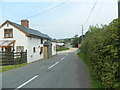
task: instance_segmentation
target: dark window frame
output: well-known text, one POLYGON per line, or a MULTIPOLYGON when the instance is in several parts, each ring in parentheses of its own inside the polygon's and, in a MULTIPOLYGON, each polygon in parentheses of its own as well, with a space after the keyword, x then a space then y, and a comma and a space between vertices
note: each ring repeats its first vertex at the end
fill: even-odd
POLYGON ((13 29, 4 29, 4 38, 13 38, 13 29), (8 36, 5 35, 9 34, 8 35, 8 36))
POLYGON ((43 47, 40 47, 40 52, 43 53, 43 47))
POLYGON ((33 47, 33 53, 36 53, 36 49, 37 48, 33 47))

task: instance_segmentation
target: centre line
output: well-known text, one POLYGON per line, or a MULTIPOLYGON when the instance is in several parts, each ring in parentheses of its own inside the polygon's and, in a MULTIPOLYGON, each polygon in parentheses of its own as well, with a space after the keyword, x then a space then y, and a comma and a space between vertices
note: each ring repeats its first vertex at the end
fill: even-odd
POLYGON ((59 63, 59 61, 49 67, 48 69, 50 69, 59 63))
POLYGON ((19 86, 15 89, 13 90, 17 90, 21 88, 33 80, 39 76, 37 75, 35 76, 21 85, 19 86))
POLYGON ((64 60, 66 58, 64 57, 60 60, 64 60))

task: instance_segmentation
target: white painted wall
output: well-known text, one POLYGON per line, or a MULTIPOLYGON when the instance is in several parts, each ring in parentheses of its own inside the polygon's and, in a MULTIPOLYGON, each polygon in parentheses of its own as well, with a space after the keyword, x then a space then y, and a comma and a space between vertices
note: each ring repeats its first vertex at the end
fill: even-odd
POLYGON ((15 40, 15 52, 16 50, 16 46, 24 46, 24 51, 27 50, 27 38, 25 34, 16 28, 9 24, 9 27, 6 26, 8 25, 4 25, 4 26, 0 28, 0 40, 15 40), (4 29, 13 29, 13 38, 4 38, 4 29))
POLYGON ((57 54, 56 49, 56 42, 52 42, 52 55, 56 55, 57 54))
MULTIPOLYGON (((27 53, 28 54, 28 57, 27 58, 28 58, 28 64, 30 62, 36 61, 43 58, 43 54, 44 52, 42 54, 40 54, 40 50, 41 48, 40 47, 43 47, 43 44, 41 44, 41 38, 33 38, 33 37, 29 37, 27 38, 28 50, 27 50, 28 52, 27 53), (36 48, 36 52, 34 54, 33 49, 34 47, 36 48)), ((43 50, 44 51, 44 50, 43 50)))

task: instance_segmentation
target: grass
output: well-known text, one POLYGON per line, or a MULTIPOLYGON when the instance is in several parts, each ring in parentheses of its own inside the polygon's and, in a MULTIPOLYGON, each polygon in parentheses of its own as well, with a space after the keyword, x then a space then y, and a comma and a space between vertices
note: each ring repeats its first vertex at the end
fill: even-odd
POLYGON ((0 66, 0 72, 3 72, 11 70, 17 68, 22 67, 28 64, 29 63, 22 63, 24 64, 14 65, 10 65, 4 66, 0 66))
POLYGON ((68 48, 67 48, 64 46, 60 47, 59 48, 58 46, 57 51, 62 51, 70 49, 68 48))
POLYGON ((94 79, 93 74, 92 76, 91 64, 87 56, 80 52, 79 51, 78 55, 83 61, 85 63, 90 74, 91 84, 91 88, 104 88, 102 84, 100 84, 102 83, 94 79))

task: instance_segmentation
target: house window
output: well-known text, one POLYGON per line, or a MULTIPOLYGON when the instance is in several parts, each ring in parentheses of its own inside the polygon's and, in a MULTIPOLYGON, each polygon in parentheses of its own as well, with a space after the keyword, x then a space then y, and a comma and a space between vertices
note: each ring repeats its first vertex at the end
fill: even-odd
POLYGON ((23 52, 24 50, 24 46, 16 46, 16 52, 23 52))
POLYGON ((41 47, 40 50, 41 53, 43 53, 43 47, 41 47))
POLYGON ((36 48, 34 46, 33 48, 33 52, 35 53, 36 52, 36 48))
POLYGON ((7 27, 9 27, 9 23, 7 23, 7 27))
POLYGON ((4 29, 4 38, 13 38, 13 30, 11 29, 4 29))
POLYGON ((43 38, 41 38, 41 44, 43 44, 43 38))

